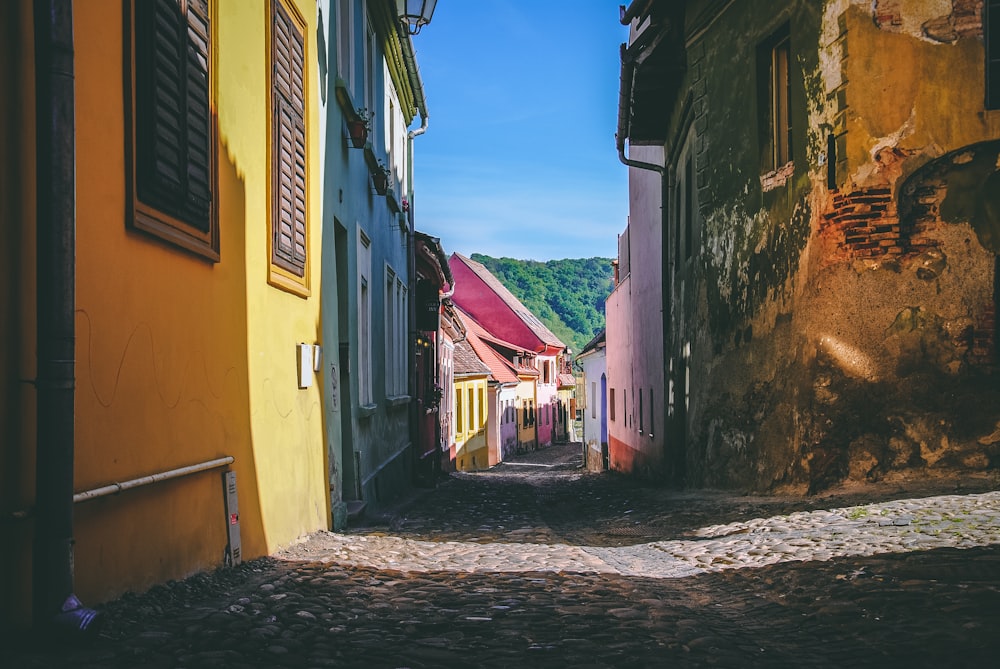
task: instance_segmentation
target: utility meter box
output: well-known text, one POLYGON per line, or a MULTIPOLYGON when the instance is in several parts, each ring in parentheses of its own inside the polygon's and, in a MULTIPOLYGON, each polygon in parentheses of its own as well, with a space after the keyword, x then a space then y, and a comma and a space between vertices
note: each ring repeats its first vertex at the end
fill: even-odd
POLYGON ((242 561, 238 502, 236 478, 236 473, 232 471, 224 471, 223 476, 225 499, 225 508, 228 537, 228 544, 226 548, 225 563, 229 566, 239 565, 242 561))

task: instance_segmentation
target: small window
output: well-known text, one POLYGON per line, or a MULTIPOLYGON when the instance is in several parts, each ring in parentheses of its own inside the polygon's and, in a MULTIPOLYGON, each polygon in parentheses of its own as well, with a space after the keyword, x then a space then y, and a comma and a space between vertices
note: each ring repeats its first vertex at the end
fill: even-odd
POLYGON ((456 426, 456 431, 460 436, 464 431, 464 421, 463 394, 459 391, 456 395, 456 406, 455 410, 456 426))
POLYGON ((694 203, 696 202, 695 191, 696 185, 694 171, 694 160, 693 153, 689 148, 685 162, 685 186, 686 190, 685 195, 684 218, 684 260, 690 260, 693 253, 694 224, 695 208, 694 203))
POLYGON ((764 171, 773 171, 793 160, 790 67, 791 59, 789 26, 786 24, 761 44, 758 50, 758 95, 759 123, 764 171))
POLYGON ((359 287, 358 302, 359 354, 359 400, 362 405, 371 405, 373 401, 372 377, 371 334, 371 297, 369 287, 369 282, 371 271, 371 243, 368 237, 359 229, 358 259, 359 287))
POLYGON ((640 387, 638 397, 639 428, 639 434, 643 433, 644 429, 644 412, 643 395, 643 391, 640 387))
POLYGON ((364 99, 366 107, 369 112, 374 112, 376 101, 376 67, 378 63, 377 57, 375 32, 372 27, 370 19, 366 18, 365 23, 364 68, 364 99))
POLYGON ((469 419, 468 423, 470 431, 475 431, 478 427, 478 419, 477 410, 478 408, 475 401, 475 389, 470 387, 468 390, 468 405, 469 419))
POLYGON ((596 412, 597 400, 596 391, 596 382, 592 382, 591 387, 591 400, 592 414, 592 418, 597 418, 596 412))
POLYGON ((615 389, 610 387, 609 392, 609 400, 608 404, 609 410, 609 418, 612 422, 616 420, 615 395, 615 389))
POLYGON ((128 201, 127 219, 129 227, 146 232, 213 261, 219 261, 219 233, 215 194, 216 182, 216 127, 211 111, 212 70, 212 33, 208 0, 135 0, 127 3, 127 68, 126 93, 127 163, 131 169, 127 179, 128 201))
POLYGON ((354 94, 353 85, 354 79, 353 12, 354 0, 337 0, 336 10, 337 32, 337 74, 346 84, 349 91, 354 94))
POLYGON ((655 413, 654 402, 653 398, 654 396, 652 387, 649 390, 649 405, 650 409, 649 420, 649 429, 648 433, 651 438, 653 436, 654 426, 654 417, 655 413))

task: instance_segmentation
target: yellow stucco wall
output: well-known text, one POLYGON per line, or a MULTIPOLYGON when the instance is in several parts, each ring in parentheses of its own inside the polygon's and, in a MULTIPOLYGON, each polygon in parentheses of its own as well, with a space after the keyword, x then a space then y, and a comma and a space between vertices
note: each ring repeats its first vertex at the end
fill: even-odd
POLYGON ((520 377, 516 392, 516 400, 515 405, 517 410, 518 430, 518 441, 520 445, 527 447, 537 447, 536 426, 538 418, 538 410, 536 398, 536 385, 534 377, 520 377), (528 402, 533 403, 535 408, 535 424, 526 425, 528 416, 524 409, 528 402))
POLYGON ((455 382, 456 398, 461 397, 461 401, 456 401, 455 413, 461 411, 461 416, 456 415, 456 426, 461 426, 461 430, 456 430, 456 468, 463 471, 487 469, 489 465, 488 451, 486 435, 487 417, 487 376, 477 378, 465 379, 455 382), (473 399, 470 403, 470 392, 473 399))
MULTIPOLYGON (((77 188, 76 375, 75 489, 79 491, 230 455, 238 479, 243 558, 269 553, 302 535, 328 526, 329 511, 320 379, 314 375, 311 389, 298 389, 296 344, 319 342, 320 193, 315 53, 316 11, 312 0, 290 0, 304 19, 307 48, 307 156, 310 295, 304 298, 268 285, 268 42, 269 0, 214 3, 213 20, 215 89, 213 106, 218 115, 218 197, 221 261, 214 264, 126 226, 122 0, 88 0, 74 5, 77 188)), ((32 505, 34 492, 34 390, 20 380, 34 377, 34 109, 31 1, 23 0, 0 10, 5 41, 0 56, 0 96, 21 101, 0 110, 4 131, 0 148, 0 214, 6 245, 0 283, 2 388, 0 392, 0 476, 3 512, 32 505)), ((219 469, 76 505, 76 591, 87 604, 221 564, 227 537, 219 469)), ((31 520, 5 524, 0 593, 12 620, 28 620, 31 520)))
POLYGON ((269 125, 268 104, 245 104, 268 90, 267 23, 270 4, 262 2, 218 3, 228 13, 217 22, 219 33, 219 119, 221 140, 235 160, 245 186, 246 235, 244 247, 246 265, 247 357, 249 366, 251 427, 263 518, 264 537, 269 551, 288 544, 304 533, 327 527, 329 502, 323 429, 322 379, 314 375, 312 388, 298 390, 296 344, 321 341, 320 300, 321 200, 317 71, 315 46, 316 24, 315 2, 300 0, 291 3, 306 22, 307 110, 306 116, 307 148, 308 266, 311 296, 304 298, 268 285, 268 221, 270 176, 266 138, 269 125))
MULTIPOLYGON (((981 39, 962 39, 953 44, 936 44, 912 34, 887 32, 874 25, 870 13, 853 6, 846 14, 848 41, 842 76, 843 81, 866 81, 863 87, 847 87, 847 143, 848 171, 856 182, 865 183, 869 171, 884 170, 900 169, 904 177, 923 164, 948 150, 996 137, 1000 129, 1000 112, 983 110, 984 57, 981 39), (883 156, 873 162, 874 154, 884 147, 895 147, 899 157, 883 156), (948 82, 947 86, 934 85, 927 82, 948 82), (907 160, 905 167, 895 165, 902 160, 907 160)), ((919 14, 915 4, 907 10, 919 14)))

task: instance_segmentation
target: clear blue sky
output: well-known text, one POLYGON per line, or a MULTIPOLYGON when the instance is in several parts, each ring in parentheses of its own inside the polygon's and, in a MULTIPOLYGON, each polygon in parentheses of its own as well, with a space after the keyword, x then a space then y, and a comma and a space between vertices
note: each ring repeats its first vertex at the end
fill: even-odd
POLYGON ((439 0, 432 22, 413 38, 430 114, 428 132, 414 140, 416 229, 440 238, 445 251, 540 260, 617 255, 616 238, 627 223, 627 168, 618 161, 614 141, 617 113, 619 73, 619 45, 627 39, 627 28, 618 22, 620 2, 609 0, 439 0))

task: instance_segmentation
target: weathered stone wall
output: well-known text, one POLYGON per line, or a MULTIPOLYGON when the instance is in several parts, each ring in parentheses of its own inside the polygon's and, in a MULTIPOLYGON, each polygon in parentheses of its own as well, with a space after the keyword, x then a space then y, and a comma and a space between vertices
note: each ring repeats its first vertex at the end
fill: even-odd
MULTIPOLYGON (((702 254, 697 268, 677 284, 671 318, 674 342, 691 341, 691 389, 688 413, 688 483, 694 485, 815 491, 841 482, 1000 468, 1000 403, 995 364, 996 255, 1000 248, 1000 113, 983 110, 982 3, 971 0, 883 1, 836 0, 824 3, 784 1, 765 17, 754 13, 750 1, 731 4, 690 46, 687 87, 699 144, 699 189, 702 254), (794 164, 763 175, 756 141, 753 57, 758 44, 785 22, 789 25, 794 61, 792 95, 794 164)), ((686 120, 679 111, 671 121, 681 134, 686 120)))

